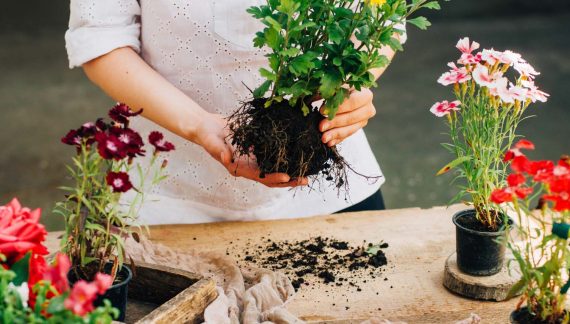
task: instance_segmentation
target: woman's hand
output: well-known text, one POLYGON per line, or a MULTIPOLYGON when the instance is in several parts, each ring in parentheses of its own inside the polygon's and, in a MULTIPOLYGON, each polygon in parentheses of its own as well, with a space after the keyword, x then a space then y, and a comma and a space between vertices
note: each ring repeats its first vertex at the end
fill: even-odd
POLYGON ((373 104, 373 95, 370 89, 365 88, 360 91, 352 90, 350 95, 339 107, 337 114, 333 120, 324 119, 319 126, 322 133, 322 142, 331 147, 338 144, 362 128, 367 125, 369 119, 375 116, 376 110, 373 104))
POLYGON ((197 133, 196 143, 202 146, 212 157, 223 165, 231 175, 238 177, 242 177, 259 182, 269 187, 289 187, 304 186, 308 184, 308 178, 292 179, 286 173, 278 173, 266 174, 264 178, 259 178, 260 170, 252 157, 241 156, 234 160, 234 149, 230 144, 226 142, 228 135, 227 123, 225 119, 219 115, 209 114, 202 121, 197 133))

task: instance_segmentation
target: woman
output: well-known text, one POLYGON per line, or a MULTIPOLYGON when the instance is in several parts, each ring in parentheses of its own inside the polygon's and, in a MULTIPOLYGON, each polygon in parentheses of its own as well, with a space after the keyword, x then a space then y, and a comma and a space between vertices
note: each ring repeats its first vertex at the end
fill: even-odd
MULTIPOLYGON (((356 174, 349 174, 350 199, 339 198, 335 187, 324 183, 308 188, 308 179, 292 179, 286 174, 270 174, 261 179, 255 165, 245 159, 232 160, 232 148, 225 140, 227 133, 225 117, 251 95, 245 85, 253 88, 262 82, 257 71, 267 63, 262 50, 254 48, 252 40, 255 33, 264 27, 245 12, 248 7, 263 4, 265 0, 219 0, 205 1, 183 0, 71 0, 71 13, 69 29, 66 34, 66 44, 71 68, 82 66, 89 78, 115 100, 126 103, 134 109, 144 108, 142 120, 136 121, 134 127, 140 130, 156 129, 157 124, 169 131, 178 149, 169 159, 169 178, 152 191, 140 214, 140 221, 145 224, 196 223, 230 220, 250 220, 301 217, 350 210, 384 208, 379 189, 384 179, 371 183, 356 174)), ((336 118, 332 121, 322 120, 323 142, 331 146, 339 144, 339 150, 353 168, 362 174, 374 176, 382 174, 362 129, 375 113, 371 90, 352 91, 352 95, 342 105, 336 118)), ((390 59, 394 54, 389 48, 383 51, 390 59)), ((372 71, 378 78, 384 70, 372 71)))

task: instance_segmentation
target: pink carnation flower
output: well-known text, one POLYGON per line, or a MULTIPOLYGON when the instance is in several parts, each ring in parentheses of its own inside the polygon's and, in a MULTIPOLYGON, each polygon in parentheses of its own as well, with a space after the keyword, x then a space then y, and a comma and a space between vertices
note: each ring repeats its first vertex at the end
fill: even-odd
POLYGON ((451 110, 452 111, 460 111, 459 107, 461 103, 460 101, 454 101, 450 103, 451 102, 445 101, 441 101, 443 102, 438 102, 433 105, 430 109, 430 110, 434 115, 438 117, 442 117, 449 114, 451 110))
POLYGON ((448 72, 443 73, 441 77, 440 77, 437 82, 445 86, 458 83, 463 83, 467 81, 471 80, 471 76, 465 67, 459 68, 451 61, 448 65, 453 69, 448 72))
POLYGON ((499 73, 490 74, 488 69, 485 65, 478 64, 473 71, 472 76, 474 81, 481 86, 492 88, 494 83, 498 78, 503 76, 499 73))
POLYGON ((470 43, 470 38, 466 37, 459 40, 456 46, 462 53, 466 54, 470 54, 475 50, 477 50, 480 46, 480 44, 474 41, 470 43))

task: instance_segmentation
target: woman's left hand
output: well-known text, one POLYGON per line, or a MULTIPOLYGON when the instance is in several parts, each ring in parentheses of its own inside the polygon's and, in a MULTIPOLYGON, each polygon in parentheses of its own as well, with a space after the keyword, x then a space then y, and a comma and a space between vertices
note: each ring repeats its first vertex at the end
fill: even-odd
POLYGON ((322 142, 331 147, 338 144, 362 128, 367 125, 369 119, 376 115, 376 110, 373 104, 373 93, 369 88, 364 88, 360 91, 353 90, 348 98, 340 105, 336 115, 333 120, 324 119, 319 126, 322 133, 322 142))

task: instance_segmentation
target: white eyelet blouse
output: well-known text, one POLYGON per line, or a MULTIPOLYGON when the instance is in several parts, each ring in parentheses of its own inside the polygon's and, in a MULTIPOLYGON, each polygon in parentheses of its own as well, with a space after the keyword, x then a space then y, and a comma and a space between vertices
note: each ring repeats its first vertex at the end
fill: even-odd
MULTIPOLYGON (((257 70, 267 62, 263 51, 252 46, 253 34, 263 27, 245 11, 249 6, 262 4, 264 0, 72 0, 69 28, 65 36, 71 69, 118 48, 129 46, 138 51, 145 61, 169 81, 210 112, 228 115, 239 106, 239 102, 249 98, 250 94, 244 84, 253 89, 262 82, 257 70)), ((383 177, 373 183, 349 171, 349 200, 342 194, 338 195, 336 187, 325 181, 313 183, 313 189, 271 189, 252 181, 231 176, 224 167, 214 160, 201 147, 161 129, 177 148, 168 158, 168 179, 147 193, 147 199, 140 212, 139 221, 145 224, 200 223, 217 221, 270 219, 303 217, 335 212, 359 202, 376 192, 384 181, 383 177)), ((340 152, 354 169, 363 175, 380 176, 381 172, 363 131, 359 131, 339 145, 340 152)), ((143 133, 160 128, 150 121, 140 118, 132 126, 143 133)))

